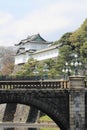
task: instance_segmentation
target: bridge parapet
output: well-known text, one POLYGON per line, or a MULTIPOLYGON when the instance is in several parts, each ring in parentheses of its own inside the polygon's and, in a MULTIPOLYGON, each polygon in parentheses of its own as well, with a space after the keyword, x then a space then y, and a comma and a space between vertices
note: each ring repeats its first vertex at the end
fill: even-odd
POLYGON ((68 88, 68 81, 59 81, 55 80, 57 81, 53 80, 54 81, 50 80, 46 80, 42 81, 44 80, 35 81, 31 80, 33 81, 23 80, 24 81, 20 80, 15 81, 17 80, 14 81, 10 80, 12 81, 8 80, 10 81, 0 81, 0 89, 53 89, 64 88, 68 88))

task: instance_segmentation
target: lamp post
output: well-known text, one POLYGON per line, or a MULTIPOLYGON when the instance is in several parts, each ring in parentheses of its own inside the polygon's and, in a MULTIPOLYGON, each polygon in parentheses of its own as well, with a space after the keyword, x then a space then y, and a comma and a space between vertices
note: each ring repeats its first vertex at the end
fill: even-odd
POLYGON ((70 77, 71 70, 69 65, 68 62, 66 62, 63 69, 62 68, 62 72, 66 75, 64 75, 64 79, 67 80, 68 78, 69 75, 70 77))
POLYGON ((35 68, 33 72, 35 75, 37 81, 37 77, 39 73, 37 66, 35 66, 35 68))
POLYGON ((78 57, 76 53, 74 56, 75 58, 73 62, 71 62, 71 66, 74 67, 74 71, 75 75, 79 75, 79 70, 78 72, 79 68, 83 65, 82 64, 78 59, 78 57))
POLYGON ((47 79, 48 75, 48 70, 49 72, 48 65, 46 63, 43 68, 44 75, 44 79, 47 79))
POLYGON ((66 62, 62 71, 64 74, 65 72, 65 77, 66 81, 69 75, 70 77, 71 73, 71 71, 72 73, 74 68, 74 73, 75 75, 79 75, 78 69, 82 66, 82 64, 79 60, 77 54, 74 54, 74 59, 71 63, 70 65, 68 62, 66 62))

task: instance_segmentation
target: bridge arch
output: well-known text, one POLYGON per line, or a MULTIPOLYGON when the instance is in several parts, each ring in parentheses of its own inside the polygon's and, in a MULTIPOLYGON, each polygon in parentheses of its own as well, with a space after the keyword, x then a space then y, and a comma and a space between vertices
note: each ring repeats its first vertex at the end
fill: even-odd
POLYGON ((1 105, 3 103, 15 103, 22 104, 35 107, 36 108, 40 110, 46 114, 59 126, 61 130, 67 130, 68 128, 68 124, 67 126, 68 123, 62 115, 62 114, 57 111, 59 110, 55 110, 55 108, 51 105, 41 101, 38 99, 34 97, 29 96, 28 94, 24 94, 24 96, 19 94, 20 95, 16 95, 12 94, 14 95, 8 93, 0 97, 0 101, 1 105))

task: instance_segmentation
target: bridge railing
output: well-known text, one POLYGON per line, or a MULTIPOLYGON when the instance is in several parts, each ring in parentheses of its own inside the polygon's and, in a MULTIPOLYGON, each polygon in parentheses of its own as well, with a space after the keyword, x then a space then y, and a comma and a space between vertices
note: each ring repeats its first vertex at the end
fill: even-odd
POLYGON ((3 80, 5 81, 0 81, 0 89, 53 89, 62 88, 60 89, 64 88, 68 88, 68 81, 58 81, 52 80, 54 81, 50 80, 43 80, 45 81, 41 80, 37 81, 33 80, 35 81, 31 80, 33 81, 28 80, 30 81, 26 80, 16 80, 18 81, 10 80, 9 81, 3 80))

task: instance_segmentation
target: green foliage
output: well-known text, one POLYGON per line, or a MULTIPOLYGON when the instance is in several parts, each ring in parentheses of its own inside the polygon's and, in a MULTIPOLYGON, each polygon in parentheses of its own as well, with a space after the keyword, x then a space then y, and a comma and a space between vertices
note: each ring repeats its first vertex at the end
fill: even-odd
POLYGON ((62 70, 64 66, 65 62, 70 62, 71 60, 71 55, 73 51, 72 52, 72 47, 68 45, 64 45, 60 48, 59 53, 59 55, 57 60, 56 69, 58 74, 61 75, 62 75, 62 70))
POLYGON ((68 45, 63 45, 60 49, 59 53, 61 57, 62 58, 66 60, 67 62, 69 60, 70 56, 72 53, 72 47, 68 45))
POLYGON ((69 39, 72 34, 73 33, 65 33, 61 38, 59 41, 59 42, 64 44, 65 45, 70 45, 71 43, 69 39))
MULTIPOLYGON (((44 124, 44 122, 49 123, 53 122, 53 121, 49 116, 45 115, 45 116, 40 117, 39 122, 43 122, 44 124)), ((61 130, 58 128, 40 128, 40 130, 61 130)))
POLYGON ((70 37, 71 44, 75 47, 75 51, 76 51, 80 58, 81 60, 82 58, 82 61, 85 65, 86 68, 87 64, 87 18, 80 27, 80 28, 75 31, 70 37))
POLYGON ((49 121, 53 122, 53 121, 49 116, 45 115, 46 116, 43 116, 39 118, 39 122, 45 122, 49 121))
POLYGON ((55 69, 55 64, 56 64, 55 60, 51 59, 43 61, 38 61, 33 59, 29 59, 27 63, 25 64, 24 65, 21 69, 16 75, 17 76, 41 76, 42 77, 47 76, 47 78, 51 78, 49 79, 54 78, 55 78, 57 73, 57 71, 55 69))
POLYGON ((35 60, 31 58, 32 59, 29 59, 27 63, 23 65, 23 66, 20 71, 15 75, 19 76, 33 76, 34 75, 33 71, 34 71, 36 65, 38 65, 38 61, 35 60))
POLYGON ((60 40, 55 43, 59 43, 58 44, 62 42, 63 44, 61 48, 58 50, 60 50, 59 53, 60 54, 58 58, 57 64, 57 68, 59 73, 62 71, 59 71, 63 68, 62 67, 67 60, 69 63, 72 59, 72 57, 70 57, 71 54, 76 53, 79 57, 80 60, 82 60, 82 63, 85 64, 85 69, 87 66, 87 18, 80 27, 81 28, 78 28, 75 32, 71 33, 66 33, 62 36, 60 40))
POLYGON ((51 79, 55 79, 57 76, 57 72, 55 67, 56 65, 56 60, 54 59, 50 59, 43 61, 47 64, 49 72, 48 70, 48 77, 51 79))
POLYGON ((79 29, 78 29, 70 36, 70 40, 71 44, 76 48, 76 51, 78 47, 78 53, 80 54, 81 53, 79 49, 84 45, 82 44, 85 44, 87 40, 87 19, 86 19, 79 29))
POLYGON ((85 57, 86 59, 87 55, 87 40, 84 44, 83 42, 83 46, 81 46, 80 51, 84 58, 85 57))

